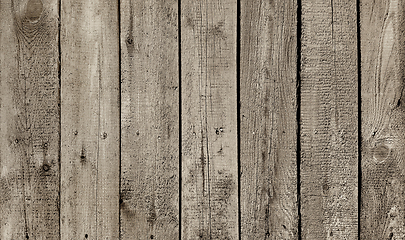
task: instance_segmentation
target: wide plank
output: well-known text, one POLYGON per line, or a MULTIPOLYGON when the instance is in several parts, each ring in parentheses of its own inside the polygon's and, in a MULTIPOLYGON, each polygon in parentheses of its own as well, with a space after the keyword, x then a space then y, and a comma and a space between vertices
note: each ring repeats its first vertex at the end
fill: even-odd
POLYGON ((149 0, 143 1, 123 0, 121 4, 121 53, 122 63, 121 78, 122 124, 121 129, 122 133, 121 196, 120 210, 121 214, 121 239, 164 239, 172 240, 179 239, 179 97, 178 14, 178 0, 149 0))
POLYGON ((240 97, 241 103, 240 117, 241 121, 240 144, 241 193, 240 197, 241 209, 241 239, 298 239, 297 167, 297 44, 297 1, 293 0, 286 1, 282 0, 271 1, 263 0, 242 0, 241 5, 241 62, 240 97))
POLYGON ((300 134, 301 154, 300 171, 301 199, 302 239, 357 239, 358 235, 358 96, 357 51, 357 23, 356 0, 337 0, 333 1, 311 0, 306 0, 302 2, 301 75, 301 130, 300 134))
POLYGON ((120 153, 119 70, 119 33, 118 2, 105 0, 96 1, 62 0, 61 9, 61 155, 61 239, 119 239, 119 185, 120 153))
POLYGON ((58 1, 52 0, 24 0, 20 1, 2 0, 0 5, 0 173, 0 239, 59 239, 59 158, 60 147, 59 143, 60 129, 58 44, 59 37, 58 28, 58 1))
POLYGON ((181 5, 181 55, 182 149, 182 182, 181 235, 182 239, 238 239, 238 165, 237 142, 237 77, 236 60, 237 0, 214 1, 210 0, 195 1, 191 0, 182 0, 181 5))
POLYGON ((362 139, 361 164, 361 198, 360 221, 360 239, 405 239, 404 217, 405 218, 404 200, 405 188, 405 167, 404 162, 405 150, 405 136, 404 79, 404 42, 404 1, 390 0, 366 1, 360 1, 361 50, 361 121, 362 125, 361 134, 362 139))

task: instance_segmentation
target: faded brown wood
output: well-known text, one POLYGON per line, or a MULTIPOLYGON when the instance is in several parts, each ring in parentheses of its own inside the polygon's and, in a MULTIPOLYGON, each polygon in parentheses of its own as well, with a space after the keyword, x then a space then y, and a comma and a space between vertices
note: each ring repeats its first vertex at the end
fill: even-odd
POLYGON ((293 0, 288 1, 244 0, 241 3, 241 86, 240 90, 241 108, 240 156, 241 172, 241 239, 298 239, 297 169, 297 99, 296 92, 297 80, 296 76, 297 66, 297 2, 293 0))
POLYGON ((301 106, 301 203, 302 225, 302 239, 357 239, 358 233, 358 133, 358 105, 357 46, 356 1, 352 0, 325 1, 317 0, 307 0, 302 2, 302 39, 301 106))
POLYGON ((50 0, 27 0, 21 1, 5 0, 0 2, 0 174, 0 239, 59 239, 59 213, 58 209, 59 201, 59 130, 60 118, 59 114, 58 43, 58 1, 50 0))
POLYGON ((240 40, 237 38, 237 0, 182 0, 179 17, 179 0, 113 1, 103 0, 97 1, 61 0, 61 7, 56 0, 3 0, 0 6, 0 239, 180 239, 262 239, 358 239, 405 239, 405 170, 403 157, 405 153, 404 62, 404 2, 397 0, 360 0, 361 48, 357 50, 357 22, 356 1, 342 0, 329 1, 305 0, 299 10, 297 0, 240 0, 240 40), (361 120, 358 114, 358 80, 357 53, 361 50, 361 120), (297 53, 297 16, 302 9, 301 53, 297 53), (358 135, 359 119, 361 123, 361 183, 358 182, 358 135), (240 41, 240 92, 237 93, 237 45, 240 41), (301 54, 301 83, 297 82, 297 54, 301 54), (237 132, 237 103, 240 94, 240 133, 237 132), (240 167, 238 163, 237 134, 240 134, 240 167), (358 187, 361 187, 360 216, 358 209, 358 187), (299 229, 298 200, 301 208, 301 229, 299 229), (182 141, 179 149, 180 128, 182 141))
POLYGON ((361 90, 362 153, 362 172, 360 228, 361 239, 405 239, 404 221, 405 213, 405 168, 404 164, 405 144, 405 124, 404 119, 405 115, 404 100, 404 43, 404 2, 396 0, 364 1, 360 2, 361 42, 361 90))
POLYGON ((238 202, 237 137, 237 101, 236 56, 236 36, 237 4, 236 0, 215 1, 207 0, 200 1, 184 0, 181 3, 181 64, 182 132, 182 239, 238 239, 238 202))
POLYGON ((61 239, 119 239, 119 169, 120 165, 119 152, 120 123, 119 102, 119 57, 118 2, 105 0, 95 1, 62 0, 61 11, 61 141, 61 239))
POLYGON ((121 13, 122 83, 121 89, 122 111, 122 154, 121 177, 121 239, 178 239, 179 235, 179 105, 178 7, 178 0, 156 0, 140 1, 126 0, 121 2, 121 13))

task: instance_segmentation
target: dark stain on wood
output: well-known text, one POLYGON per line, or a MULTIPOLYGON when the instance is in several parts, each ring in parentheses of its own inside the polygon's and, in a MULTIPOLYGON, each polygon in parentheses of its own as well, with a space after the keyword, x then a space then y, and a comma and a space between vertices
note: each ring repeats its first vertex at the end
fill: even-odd
POLYGON ((13 189, 9 188, 14 186, 8 182, 11 181, 16 181, 16 179, 14 178, 5 179, 3 176, 1 179, 0 177, 0 203, 8 203, 12 198, 12 190, 13 189))
POLYGON ((121 211, 125 214, 128 219, 132 219, 134 222, 136 219, 136 214, 135 210, 130 207, 129 204, 127 204, 124 200, 120 206, 121 211))
POLYGON ((210 235, 210 233, 209 228, 202 228, 204 229, 200 229, 196 232, 195 236, 199 237, 197 238, 203 240, 208 240, 213 238, 210 235))
POLYGON ((228 218, 227 220, 228 203, 231 196, 235 194, 236 188, 236 184, 233 175, 230 173, 223 172, 214 178, 210 179, 211 184, 210 194, 211 218, 211 222, 210 229, 211 227, 210 239, 231 239, 232 234, 228 233, 228 218))
POLYGON ((133 5, 131 0, 130 1, 130 7, 129 12, 130 10, 129 17, 129 25, 126 35, 127 33, 126 42, 127 49, 129 56, 130 57, 134 57, 135 44, 134 41, 134 25, 133 21, 135 21, 133 9, 133 5))
POLYGON ((129 219, 133 219, 135 222, 135 218, 136 214, 134 207, 131 204, 131 199, 133 198, 133 194, 134 192, 131 188, 132 184, 129 183, 131 182, 124 182, 122 186, 123 186, 120 193, 119 207, 122 213, 126 215, 129 219))
POLYGON ((80 161, 82 164, 86 163, 86 150, 83 144, 80 154, 80 161))
POLYGON ((157 216, 156 211, 155 202, 155 198, 152 194, 152 198, 151 203, 149 207, 149 211, 147 219, 147 221, 150 225, 153 229, 153 227, 155 224, 157 216))
POLYGON ((208 30, 209 34, 212 37, 216 37, 225 40, 226 38, 226 36, 224 32, 224 28, 225 22, 223 21, 219 21, 218 23, 213 26, 208 30))
POLYGON ((324 195, 328 195, 329 193, 329 185, 327 181, 324 181, 324 184, 322 186, 323 193, 324 195))
POLYGON ((187 26, 193 29, 195 28, 194 20, 188 16, 186 16, 186 26, 187 26))

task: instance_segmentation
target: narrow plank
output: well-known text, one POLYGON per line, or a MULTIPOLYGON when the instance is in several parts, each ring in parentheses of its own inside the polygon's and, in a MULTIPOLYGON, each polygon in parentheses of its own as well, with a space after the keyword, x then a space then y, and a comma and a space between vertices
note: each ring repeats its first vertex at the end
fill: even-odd
POLYGON ((58 42, 59 38, 58 29, 58 1, 52 0, 25 0, 21 1, 5 0, 0 2, 0 135, 0 239, 59 239, 59 233, 59 151, 60 117, 59 113, 58 42))
POLYGON ((324 1, 318 0, 307 0, 302 2, 302 47, 301 58, 302 62, 301 83, 301 195, 302 239, 357 239, 358 233, 358 107, 357 44, 356 0, 346 0, 324 1))
POLYGON ((61 138, 61 239, 119 239, 119 169, 120 165, 119 152, 120 123, 119 102, 119 41, 118 2, 105 0, 95 1, 63 0, 61 6, 61 119, 62 125, 61 138))
POLYGON ((241 239, 298 239, 297 169, 297 98, 296 94, 297 78, 297 2, 293 0, 286 1, 282 0, 271 1, 263 0, 242 0, 241 5, 241 91, 240 95, 241 103, 240 161, 241 177, 241 239))
POLYGON ((405 190, 405 173, 404 158, 405 150, 404 95, 404 49, 403 44, 404 36, 404 2, 396 0, 381 0, 377 1, 360 1, 361 45, 361 88, 362 158, 361 169, 362 167, 360 230, 361 239, 405 239, 404 221, 405 215, 405 202, 404 198, 405 190))
POLYGON ((179 239, 179 115, 178 14, 178 0, 149 0, 143 1, 123 0, 121 5, 122 91, 122 128, 121 205, 121 239, 179 239))
POLYGON ((238 189, 237 132, 237 97, 236 50, 237 0, 216 1, 208 0, 197 1, 189 0, 182 0, 181 5, 181 55, 182 71, 181 75, 182 125, 182 239, 238 239, 238 189))

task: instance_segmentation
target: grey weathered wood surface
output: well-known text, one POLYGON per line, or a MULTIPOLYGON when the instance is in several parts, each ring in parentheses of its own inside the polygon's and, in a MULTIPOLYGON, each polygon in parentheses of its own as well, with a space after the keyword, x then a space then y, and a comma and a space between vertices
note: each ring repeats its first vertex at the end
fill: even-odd
POLYGON ((357 44, 357 22, 356 1, 350 0, 327 1, 315 0, 302 1, 302 37, 301 62, 302 66, 301 77, 301 140, 301 203, 302 239, 357 239, 358 231, 358 107, 357 44))
POLYGON ((404 223, 405 211, 404 200, 405 186, 404 179, 405 175, 404 156, 405 137, 404 116, 404 76, 403 72, 404 58, 404 18, 403 11, 405 2, 397 0, 389 0, 385 1, 360 1, 361 45, 361 83, 361 87, 362 159, 362 180, 361 203, 361 213, 360 217, 361 225, 360 233, 361 239, 405 239, 404 223))
POLYGON ((119 209, 120 125, 119 100, 120 96, 119 87, 119 35, 118 2, 105 0, 93 1, 62 0, 61 7, 61 116, 61 194, 60 222, 61 224, 60 239, 119 239, 119 209))
POLYGON ((59 127, 60 121, 59 108, 58 49, 58 2, 53 0, 37 0, 19 1, 5 0, 0 2, 0 173, 0 239, 57 239, 59 235, 59 153, 59 127))
POLYGON ((240 63, 241 69, 240 90, 241 110, 240 145, 241 193, 240 197, 241 221, 241 239, 298 239, 297 161, 297 97, 296 93, 297 77, 297 0, 284 1, 244 0, 241 4, 241 58, 240 63))
POLYGON ((237 72, 236 66, 237 4, 236 0, 215 1, 207 0, 200 1, 184 0, 181 3, 181 54, 182 140, 182 214, 182 239, 238 239, 238 171, 237 140, 237 72))
POLYGON ((122 122, 121 201, 121 239, 178 239, 179 231, 179 101, 178 10, 178 4, 177 0, 139 1, 127 0, 121 2, 121 21, 122 77, 121 94, 122 108, 121 112, 122 122))
POLYGON ((75 0, 3 0, 0 6, 0 239, 358 239, 404 239, 405 203, 403 150, 405 141, 403 83, 404 2, 399 0, 338 0, 332 1, 308 0, 220 0, 79 1, 75 0))

